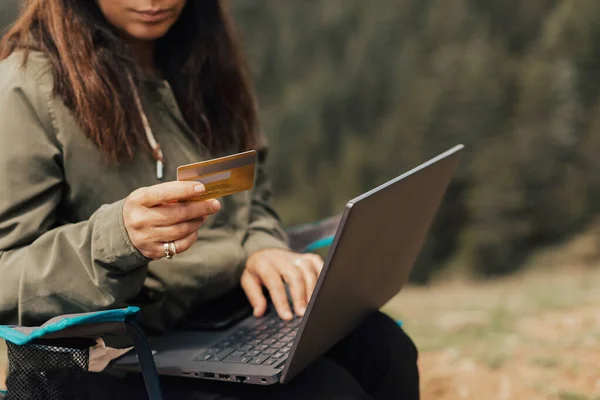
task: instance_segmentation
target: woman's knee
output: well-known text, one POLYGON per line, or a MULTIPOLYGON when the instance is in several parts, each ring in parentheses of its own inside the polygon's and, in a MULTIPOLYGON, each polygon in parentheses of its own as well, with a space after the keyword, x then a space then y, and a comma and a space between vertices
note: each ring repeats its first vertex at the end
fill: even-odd
POLYGON ((418 357, 418 351, 414 342, 403 329, 399 326, 397 322, 384 313, 378 311, 374 313, 363 323, 359 329, 360 335, 368 338, 370 342, 376 343, 380 343, 389 349, 402 352, 403 357, 409 360, 417 361, 418 357))

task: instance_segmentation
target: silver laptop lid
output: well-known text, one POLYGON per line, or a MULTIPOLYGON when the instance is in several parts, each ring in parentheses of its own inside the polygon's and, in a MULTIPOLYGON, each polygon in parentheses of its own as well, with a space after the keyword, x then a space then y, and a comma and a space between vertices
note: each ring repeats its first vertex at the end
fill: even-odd
POLYGON ((299 331, 298 336, 283 371, 281 382, 286 383, 317 358, 355 329, 369 315, 380 308, 402 289, 406 283, 459 161, 464 146, 459 145, 412 170, 348 202, 331 248, 299 331))

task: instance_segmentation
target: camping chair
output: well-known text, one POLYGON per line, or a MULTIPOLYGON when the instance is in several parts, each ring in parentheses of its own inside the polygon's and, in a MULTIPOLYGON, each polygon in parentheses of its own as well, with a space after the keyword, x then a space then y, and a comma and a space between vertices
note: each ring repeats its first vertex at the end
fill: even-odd
MULTIPOLYGON (((89 363, 89 348, 96 344, 96 338, 108 335, 126 335, 131 338, 140 361, 142 372, 150 400, 162 400, 160 384, 151 349, 144 334, 135 322, 140 310, 136 306, 124 309, 82 314, 60 316, 50 320, 40 327, 26 327, 0 326, 0 338, 6 340, 8 349, 9 369, 7 380, 8 392, 0 392, 0 400, 40 399, 49 400, 70 400, 85 399, 87 391, 87 378, 89 363)), ((300 226, 288 231, 291 248, 299 252, 312 252, 331 244, 340 219, 338 215, 316 223, 300 226)))
POLYGON ((138 355, 150 400, 162 400, 159 380, 150 347, 143 332, 134 322, 140 310, 136 306, 123 309, 100 312, 60 316, 50 320, 40 327, 22 327, 0 326, 0 338, 6 340, 8 350, 9 368, 7 379, 8 392, 0 393, 0 398, 20 400, 21 399, 68 400, 85 399, 87 392, 87 378, 89 362, 89 348, 96 344, 95 338, 111 334, 118 335, 126 335, 130 337, 138 355))

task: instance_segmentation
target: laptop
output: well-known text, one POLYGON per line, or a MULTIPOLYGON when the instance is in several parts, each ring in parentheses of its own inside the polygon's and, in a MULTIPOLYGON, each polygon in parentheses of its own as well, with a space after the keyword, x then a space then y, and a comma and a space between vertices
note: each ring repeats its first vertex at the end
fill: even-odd
MULTIPOLYGON (((355 329, 372 313, 379 309, 398 293, 407 281, 453 175, 458 165, 463 146, 459 145, 402 175, 348 202, 346 206, 320 276, 304 317, 287 322, 279 319, 274 309, 261 319, 250 316, 222 331, 183 330, 171 332, 151 343, 159 374, 260 385, 285 384, 355 329)), ((132 371, 139 371, 136 355, 132 354, 117 360, 112 367, 132 371)))

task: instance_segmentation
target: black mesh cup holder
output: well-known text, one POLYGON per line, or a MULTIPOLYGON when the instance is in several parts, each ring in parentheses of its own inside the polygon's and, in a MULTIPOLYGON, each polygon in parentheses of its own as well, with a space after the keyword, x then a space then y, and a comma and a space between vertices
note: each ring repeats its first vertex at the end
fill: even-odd
POLYGON ((95 344, 95 340, 87 339, 76 339, 72 338, 67 341, 63 339, 49 340, 39 340, 23 346, 18 346, 11 343, 7 343, 9 367, 6 385, 8 390, 6 400, 84 400, 87 396, 87 378, 89 362, 89 348, 95 344))

